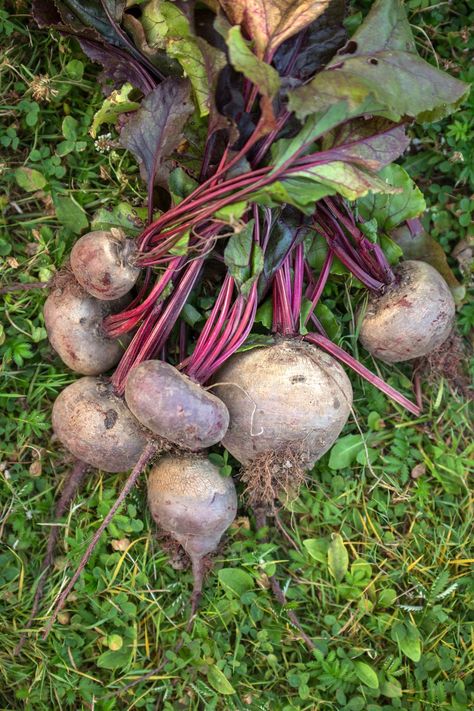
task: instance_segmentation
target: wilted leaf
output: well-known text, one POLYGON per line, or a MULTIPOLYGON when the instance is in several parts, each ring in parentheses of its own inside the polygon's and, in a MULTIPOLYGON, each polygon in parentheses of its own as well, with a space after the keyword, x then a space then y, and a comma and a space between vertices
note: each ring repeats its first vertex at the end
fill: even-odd
POLYGON ((347 100, 351 109, 355 110, 372 95, 375 106, 372 111, 396 121, 405 116, 416 117, 421 121, 436 120, 450 113, 462 102, 469 89, 467 85, 432 66, 417 54, 414 39, 402 3, 398 0, 379 0, 372 7, 366 19, 347 44, 309 84, 297 88, 289 93, 289 107, 301 119, 343 99, 347 100))
POLYGON ((89 59, 100 64, 103 68, 102 77, 102 81, 107 80, 111 80, 113 88, 118 88, 126 82, 130 82, 134 87, 141 90, 145 96, 154 88, 155 82, 151 81, 138 62, 130 57, 127 52, 119 48, 108 46, 92 38, 81 37, 78 40, 82 49, 89 59))
POLYGON ((360 681, 368 687, 372 689, 379 689, 379 683, 377 675, 375 671, 369 665, 364 662, 359 661, 355 661, 354 664, 356 674, 360 681))
POLYGON ((104 101, 100 109, 95 113, 90 130, 90 134, 95 138, 99 127, 105 123, 111 123, 115 124, 119 115, 123 113, 130 112, 138 109, 140 104, 130 98, 130 94, 133 92, 134 88, 130 83, 126 83, 118 90, 113 91, 104 101))
POLYGON ((91 0, 55 0, 56 7, 57 6, 65 24, 78 29, 83 25, 94 29, 109 43, 119 46, 126 46, 126 43, 117 31, 107 13, 107 9, 111 15, 112 20, 120 21, 126 4, 125 0, 107 0, 103 1, 91 0))
POLYGON ((16 168, 15 175, 15 179, 20 188, 28 192, 33 192, 37 190, 40 190, 46 185, 47 181, 45 177, 38 170, 25 167, 16 168))
POLYGON ((253 53, 244 39, 243 39, 239 26, 230 28, 226 40, 229 51, 230 62, 236 70, 240 72, 257 86, 261 94, 271 97, 276 95, 280 86, 280 79, 277 71, 270 65, 264 62, 253 53))
MULTIPOLYGON (((331 157, 357 164, 372 170, 378 171, 402 155, 410 143, 403 125, 398 125, 381 117, 374 117, 369 120, 360 118, 345 122, 323 138, 322 152, 326 158, 331 157)), ((398 185, 390 181, 390 176, 381 172, 382 177, 387 178, 391 184, 398 185)))
POLYGON ((335 579, 337 583, 340 583, 344 578, 348 570, 349 562, 349 558, 347 550, 340 534, 333 534, 332 539, 329 545, 327 557, 329 572, 335 579))
MULTIPOLYGON (((207 77, 208 91, 209 125, 209 135, 222 128, 229 129, 232 125, 230 120, 222 115, 217 109, 216 100, 216 95, 218 80, 221 71, 227 64, 226 56, 222 51, 212 46, 199 36, 196 40, 200 48, 205 72, 207 77)), ((237 136, 232 136, 231 140, 231 144, 236 140, 237 136)))
POLYGON ((207 675, 207 678, 211 686, 219 693, 225 695, 230 695, 236 693, 235 690, 226 677, 222 671, 215 665, 214 665, 209 668, 207 675))
POLYGON ((343 24, 346 11, 346 0, 332 0, 322 15, 301 32, 301 36, 293 37, 281 44, 274 57, 273 64, 282 76, 288 75, 303 81, 308 79, 325 66, 339 48, 343 46, 347 38, 347 34, 343 24), (297 43, 298 49, 295 57, 295 47, 297 43))
POLYGON ((450 267, 445 253, 441 245, 430 235, 425 230, 419 221, 415 220, 416 225, 410 226, 406 224, 399 226, 391 232, 391 237, 401 249, 405 259, 415 259, 427 262, 437 270, 443 277, 447 283, 456 301, 461 303, 464 298, 466 290, 464 286, 458 281, 450 267))
POLYGON ((129 120, 121 133, 120 140, 123 146, 132 152, 138 160, 142 177, 150 187, 156 182, 161 183, 166 182, 167 172, 164 162, 177 147, 181 139, 181 133, 185 123, 194 110, 190 97, 190 86, 188 80, 176 79, 167 79, 153 90, 143 101, 140 108, 129 120))
POLYGON ((200 115, 205 117, 209 112, 209 88, 205 62, 200 50, 200 46, 194 37, 183 38, 179 37, 175 39, 171 37, 167 43, 167 54, 178 61, 183 69, 185 74, 190 80, 200 115))
POLYGON ((271 57, 282 42, 295 34, 318 18, 325 10, 331 0, 218 0, 232 24, 241 26, 254 43, 257 55, 261 58, 266 54, 271 57))
POLYGON ((102 3, 95 0, 33 0, 32 14, 40 27, 53 27, 63 34, 76 38, 89 58, 101 64, 104 68, 104 76, 111 80, 117 88, 127 80, 146 94, 154 87, 161 74, 139 51, 124 32, 120 31, 116 19, 121 13, 124 3, 107 1, 107 7, 111 12, 111 19, 107 14, 102 3))

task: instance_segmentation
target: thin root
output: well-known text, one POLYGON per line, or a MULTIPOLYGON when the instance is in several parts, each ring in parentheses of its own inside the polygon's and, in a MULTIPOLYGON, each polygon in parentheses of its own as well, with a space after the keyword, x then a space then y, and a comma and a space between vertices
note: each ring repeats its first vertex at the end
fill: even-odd
POLYGON ((306 478, 306 468, 303 456, 290 447, 282 450, 260 454, 247 466, 242 470, 241 478, 246 486, 244 494, 252 508, 264 508, 268 511, 275 512, 275 500, 292 501, 298 494, 299 490, 306 478))
POLYGON ((37 282, 23 283, 17 282, 0 288, 0 295, 16 292, 23 291, 27 291, 31 290, 48 288, 50 286, 50 282, 37 282))
MULTIPOLYGON (((25 626, 25 630, 20 639, 14 651, 14 655, 19 654, 27 639, 27 631, 31 628, 43 598, 49 571, 53 564, 55 551, 59 536, 60 528, 58 525, 53 525, 50 531, 47 543, 46 553, 41 566, 40 573, 40 579, 35 594, 29 618, 25 626)), ((65 482, 59 499, 57 502, 54 513, 54 517, 57 522, 60 519, 65 515, 66 511, 79 490, 90 467, 85 463, 80 460, 76 460, 65 482)))
MULTIPOLYGON (((298 617, 293 610, 287 610, 288 617, 292 623, 298 630, 308 649, 312 651, 315 647, 313 642, 303 629, 298 617)), ((278 602, 283 606, 287 605, 287 601, 284 593, 275 575, 269 577, 269 579, 273 593, 278 602)), ((266 526, 266 516, 260 507, 254 507, 253 509, 257 530, 266 526)))
POLYGON ((469 358, 468 345, 454 329, 447 340, 440 346, 425 357, 415 360, 414 373, 415 378, 425 377, 430 382, 437 382, 442 376, 452 389, 457 391, 469 400, 473 394, 469 377, 466 367, 469 358))
POLYGON ((145 448, 140 458, 128 478, 122 490, 97 531, 94 535, 75 572, 68 584, 57 600, 52 614, 49 620, 43 635, 43 641, 47 638, 52 627, 67 598, 81 574, 97 544, 102 534, 113 518, 116 512, 121 505, 136 482, 151 458, 156 454, 157 448, 155 442, 150 442, 145 448))
MULTIPOLYGON (((309 636, 304 631, 295 612, 292 610, 287 610, 288 616, 292 623, 298 630, 307 647, 311 651, 315 649, 315 645, 309 636)), ((283 591, 275 576, 270 576, 269 578, 273 592, 278 602, 283 606, 287 605, 287 601, 283 591)))

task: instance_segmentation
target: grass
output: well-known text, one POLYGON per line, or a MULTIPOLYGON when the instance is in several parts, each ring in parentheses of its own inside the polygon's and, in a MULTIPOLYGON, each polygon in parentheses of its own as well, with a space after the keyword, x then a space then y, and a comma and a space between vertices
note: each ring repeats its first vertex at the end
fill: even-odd
MULTIPOLYGON (((143 481, 110 526, 46 643, 39 636, 55 599, 120 488, 124 476, 93 473, 62 523, 62 540, 43 609, 20 658, 12 655, 30 610, 54 500, 71 461, 51 435, 50 412, 53 399, 73 377, 49 349, 41 314, 44 290, 8 294, 1 305, 0 468, 0 708, 5 709, 225 709, 338 710, 447 709, 466 711, 474 704, 472 606, 473 596, 472 507, 468 479, 472 451, 468 403, 434 372, 423 382, 424 414, 417 420, 401 411, 371 387, 355 380, 355 414, 337 447, 318 464, 300 498, 281 514, 287 538, 272 525, 257 536, 243 504, 208 578, 200 614, 191 636, 184 632, 191 580, 181 558, 167 550, 156 536, 146 507, 143 481), (293 608, 317 646, 310 654, 287 617, 293 608), (269 577, 276 573, 289 601, 283 609, 271 595, 269 577), (124 691, 124 687, 158 666, 165 654, 167 662, 161 672, 124 691), (182 634, 186 642, 177 655, 173 650, 182 634)), ((37 31, 27 18, 24 3, 17 2, 0 11, 2 85, 0 99, 2 160, 0 256, 3 282, 47 281, 63 261, 78 233, 89 225, 95 211, 126 201, 139 211, 143 196, 135 164, 106 136, 96 146, 87 131, 101 100, 96 71, 68 41, 37 31)), ((415 132, 419 142, 404 165, 422 183, 431 206, 426 223, 448 251, 470 236, 472 138, 474 127, 473 111, 467 105, 455 117, 415 132)), ((423 50, 435 49, 438 61, 465 79, 470 78, 467 5, 417 1, 408 2, 423 50)), ((380 368, 392 384, 409 392, 411 368, 380 368)), ((459 330, 467 334, 474 321, 474 308, 466 304, 459 312, 459 330)), ((469 265, 452 261, 459 278, 469 279, 469 265)), ((341 288, 336 298, 343 307, 348 297, 341 288)), ((353 329, 350 315, 344 328, 353 329)))

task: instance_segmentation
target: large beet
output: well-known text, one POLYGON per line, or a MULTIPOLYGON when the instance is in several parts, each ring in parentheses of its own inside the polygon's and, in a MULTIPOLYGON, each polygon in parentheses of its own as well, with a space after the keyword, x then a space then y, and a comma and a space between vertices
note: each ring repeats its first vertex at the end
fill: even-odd
POLYGON ((113 300, 125 295, 132 289, 138 278, 140 270, 132 264, 132 259, 136 249, 134 241, 126 238, 121 231, 116 229, 110 232, 102 231, 91 232, 81 237, 74 245, 70 255, 71 267, 77 280, 88 293, 100 300, 113 300))
POLYGON ((118 472, 125 471, 135 466, 147 443, 147 436, 140 425, 130 412, 122 399, 114 394, 111 384, 107 381, 99 378, 84 377, 66 387, 58 396, 53 406, 52 421, 55 433, 64 446, 75 456, 91 465, 108 472, 118 472))
POLYGON ((223 402, 169 364, 161 361, 151 360, 143 362, 132 369, 127 379, 125 393, 127 405, 138 420, 155 434, 183 448, 195 451, 209 447, 219 442, 227 430, 229 422, 229 414, 223 402))
POLYGON ((60 277, 44 304, 44 319, 50 343, 64 363, 74 371, 84 375, 98 375, 104 373, 118 363, 129 340, 129 336, 119 339, 108 338, 103 331, 103 320, 107 315, 120 311, 129 302, 127 298, 111 301, 99 301, 84 291, 70 274, 60 277))
POLYGON ((363 346, 375 357, 388 363, 397 363, 424 356, 431 352, 445 341, 453 328, 455 312, 455 304, 451 293, 443 277, 431 266, 423 261, 409 260, 399 264, 395 271, 395 281, 386 290, 383 295, 371 295, 360 329, 360 339, 363 346))
POLYGON ((215 391, 227 406, 230 416, 230 424, 222 443, 240 463, 247 465, 260 455, 290 450, 300 455, 303 462, 309 467, 326 452, 337 438, 348 418, 352 404, 352 390, 350 382, 342 367, 330 356, 317 348, 302 341, 281 339, 269 347, 252 349, 235 355, 221 368, 215 377, 217 385, 215 391))

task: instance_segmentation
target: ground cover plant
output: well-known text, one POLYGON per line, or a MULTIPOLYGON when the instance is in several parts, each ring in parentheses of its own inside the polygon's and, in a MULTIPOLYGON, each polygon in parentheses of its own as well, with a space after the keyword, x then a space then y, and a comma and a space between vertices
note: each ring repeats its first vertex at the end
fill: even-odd
MULTIPOLYGON (((428 260, 443 274, 444 336, 452 323, 453 296, 462 307, 469 268, 469 172, 464 169, 462 149, 440 162, 437 140, 467 142, 471 115, 465 110, 431 129, 412 127, 412 118, 437 119, 466 98, 466 85, 444 76, 420 59, 398 3, 356 7, 342 25, 341 8, 309 3, 303 21, 276 13, 270 36, 257 23, 258 13, 242 13, 223 2, 228 19, 198 5, 194 33, 184 6, 162 3, 105 4, 98 28, 125 44, 108 50, 76 3, 37 3, 34 12, 41 25, 57 24, 64 35, 40 33, 17 6, 2 16, 7 76, 3 109, 8 124, 1 139, 15 173, 5 173, 5 280, 3 366, 5 407, 3 483, 6 492, 2 531, 6 544, 2 572, 5 597, 2 693, 7 707, 194 708, 422 708, 434 705, 468 709, 472 691, 466 618, 469 594, 468 421, 460 340, 413 366, 386 366, 369 358, 356 340, 372 306, 364 294, 382 292, 394 279, 400 257, 428 260), (217 415, 219 435, 211 441, 189 429, 185 445, 168 410, 180 397, 198 404, 221 397, 230 415, 229 452, 214 446, 209 456, 223 482, 250 463, 240 479, 239 515, 217 553, 197 618, 188 626, 189 575, 178 572, 188 561, 169 539, 156 539, 142 490, 132 488, 146 462, 159 449, 200 449, 221 439, 227 422, 217 415), (362 382, 348 370, 355 397, 344 385, 332 435, 313 448, 293 446, 302 434, 246 454, 230 443, 239 420, 225 373, 235 361, 263 359, 285 343, 313 356, 318 374, 332 370, 348 381, 338 360, 366 378, 362 382), (400 65, 396 79, 403 84, 405 61, 415 62, 418 79, 400 99, 372 74, 386 60, 369 23, 382 16, 389 27, 386 40, 400 65), (71 468, 76 473, 58 502, 60 550, 49 581, 40 577, 43 536, 39 524, 53 521, 52 495, 71 468), (90 371, 67 345, 78 329, 89 356, 89 339, 113 343, 121 359, 110 382, 96 377, 114 364, 109 360, 90 371), (419 172, 437 206, 423 217, 424 198, 395 159, 402 156, 414 131, 430 139, 425 154, 412 149, 400 161, 415 178, 419 172), (60 403, 82 387, 90 401, 106 408, 96 427, 79 411, 64 436, 73 408, 60 403), (57 321, 64 328, 55 342, 39 282, 49 288, 47 303, 63 292, 73 303, 57 321), (97 72, 69 37, 73 34, 115 82, 105 103, 96 82, 97 72), (64 609, 57 602, 90 541, 98 543, 64 609), (98 294, 105 282, 100 268, 112 249, 120 290, 98 294), (25 631, 36 590, 45 583, 45 605, 25 631), (124 437, 113 428, 125 418, 133 451, 123 454, 124 437), (136 281, 129 303, 107 315, 108 301, 124 297, 136 281), (344 434, 307 476, 306 470, 335 440, 351 412, 344 434), (102 471, 75 464, 59 442, 102 471), (46 331, 63 361, 84 378, 76 379, 47 346, 46 331), (459 268, 453 273, 445 257, 455 242, 459 268), (163 407, 158 377, 175 388, 163 407), (100 539, 100 530, 121 501, 131 494, 100 539), (87 440, 80 427, 90 430, 89 454, 74 449, 87 440), (56 410, 56 441, 51 440, 50 419, 56 410), (449 182, 455 180, 462 195, 451 197, 449 182), (84 487, 69 511, 67 496, 84 487), (26 640, 20 657, 12 651, 21 638, 26 640), (31 42, 32 56, 21 47, 20 37, 31 42), (365 65, 359 47, 372 50, 365 65), (40 636, 47 625, 52 631, 45 643, 40 636), (17 281, 33 288, 16 292, 17 281), (419 397, 413 403, 411 375, 419 397)), ((434 62, 422 41, 446 18, 454 24, 447 48, 462 67, 463 24, 457 15, 413 5, 414 16, 428 17, 415 36, 423 57, 434 62)), ((149 491, 153 517, 167 530, 167 516, 149 491)), ((298 389, 299 405, 310 418, 315 397, 298 389)), ((187 548, 199 558, 194 603, 199 596, 203 548, 187 548)), ((467 334, 473 314, 464 306, 458 323, 467 334)), ((251 405, 251 437, 260 431, 251 405)), ((215 545, 230 519, 216 525, 215 545)), ((424 321, 414 325, 414 333, 428 334, 424 321)))

